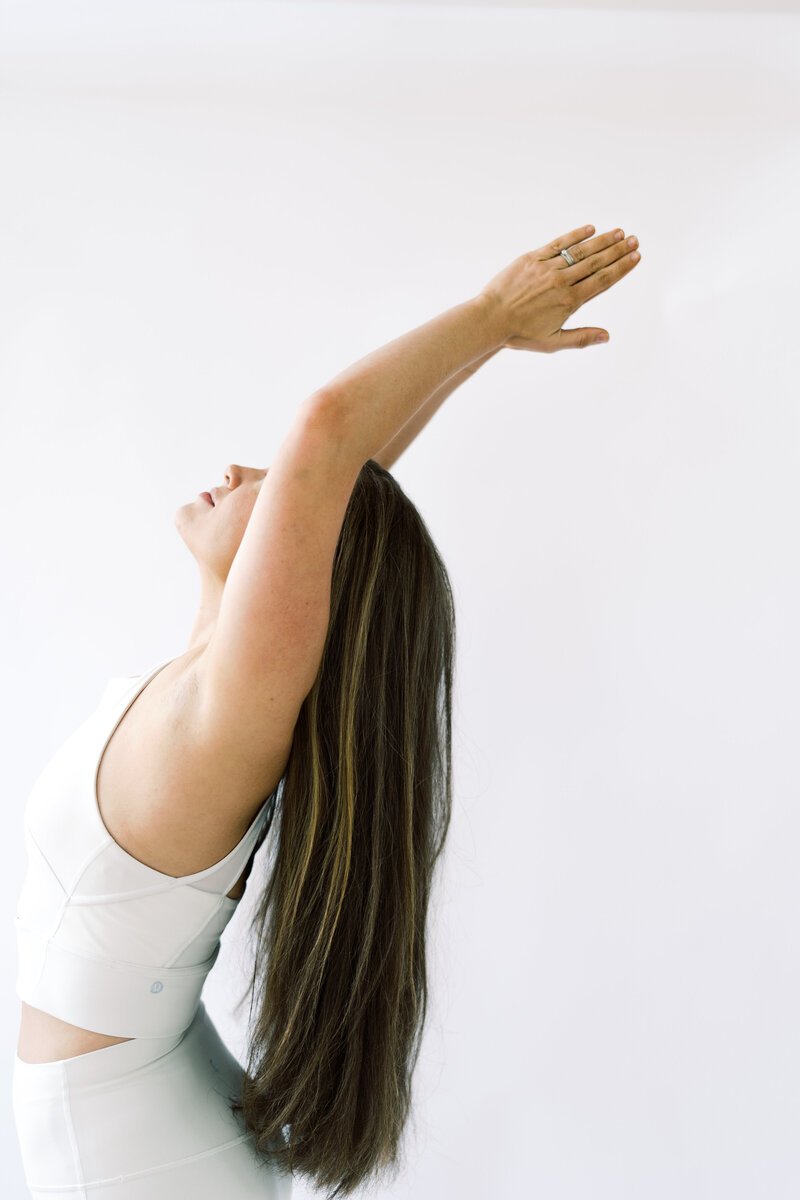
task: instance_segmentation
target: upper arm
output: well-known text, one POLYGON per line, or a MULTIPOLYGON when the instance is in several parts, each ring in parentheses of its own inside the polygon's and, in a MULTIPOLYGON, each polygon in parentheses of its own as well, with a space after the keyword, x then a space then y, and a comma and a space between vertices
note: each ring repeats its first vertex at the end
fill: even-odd
POLYGON ((289 746, 299 710, 317 675, 326 637, 330 613, 331 579, 334 555, 346 508, 361 466, 348 456, 331 406, 322 393, 305 401, 265 476, 227 578, 214 631, 197 664, 201 720, 206 741, 221 737, 226 745, 252 746, 267 756, 289 746))

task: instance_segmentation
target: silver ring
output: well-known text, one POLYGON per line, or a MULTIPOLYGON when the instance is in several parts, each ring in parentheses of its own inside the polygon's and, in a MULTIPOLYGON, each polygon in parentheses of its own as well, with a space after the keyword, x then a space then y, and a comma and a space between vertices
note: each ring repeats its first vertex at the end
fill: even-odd
POLYGON ((560 253, 565 259, 570 266, 575 265, 576 260, 573 257, 568 250, 562 250, 560 253))

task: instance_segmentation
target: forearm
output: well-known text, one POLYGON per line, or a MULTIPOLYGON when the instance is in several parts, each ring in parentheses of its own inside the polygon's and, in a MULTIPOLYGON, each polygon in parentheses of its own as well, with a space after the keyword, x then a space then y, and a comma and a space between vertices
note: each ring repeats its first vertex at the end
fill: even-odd
POLYGON ((349 463, 360 465, 379 454, 426 402, 454 376, 478 360, 501 348, 508 336, 502 313, 490 298, 480 295, 448 310, 366 356, 338 375, 320 390, 339 455, 349 463))
POLYGON ((389 469, 428 423, 447 398, 482 366, 499 352, 502 347, 497 347, 454 375, 432 394, 387 444, 378 453, 370 456, 385 469, 389 469))

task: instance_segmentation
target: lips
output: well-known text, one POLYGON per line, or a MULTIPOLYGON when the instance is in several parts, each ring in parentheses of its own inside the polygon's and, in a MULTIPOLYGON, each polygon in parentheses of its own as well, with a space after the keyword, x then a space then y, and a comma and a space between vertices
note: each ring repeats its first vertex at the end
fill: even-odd
POLYGON ((200 493, 200 498, 204 499, 209 505, 214 506, 213 499, 209 492, 205 491, 205 492, 200 493))

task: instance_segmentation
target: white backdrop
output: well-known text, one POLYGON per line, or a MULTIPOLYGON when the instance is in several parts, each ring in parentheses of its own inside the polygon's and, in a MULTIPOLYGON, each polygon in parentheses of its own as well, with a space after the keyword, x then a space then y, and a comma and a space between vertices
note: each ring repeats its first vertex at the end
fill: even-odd
MULTIPOLYGON (((196 567, 173 527, 174 509, 217 484, 228 461, 266 467, 304 397, 355 360, 473 294, 514 257, 586 222, 639 235, 643 260, 628 279, 586 305, 567 324, 607 327, 611 344, 548 356, 504 350, 453 395, 393 470, 425 518, 452 574, 458 621, 454 818, 430 929, 432 1003, 417 1075, 406 1170, 390 1194, 417 1200, 545 1197, 549 1200, 795 1199, 800 1185, 798 637, 800 464, 797 377, 800 27, 797 16, 326 3, 137 3, 3 4, 0 235, 3 636, 6 823, 3 853, 4 1197, 26 1195, 10 1109, 10 1077, 18 1029, 13 911, 23 877, 22 810, 29 787, 53 752, 95 706, 109 676, 138 673, 185 648, 199 596, 196 567)), ((246 1012, 232 1015, 246 972, 243 939, 255 874, 204 991, 210 1014, 241 1059, 246 1012)))

